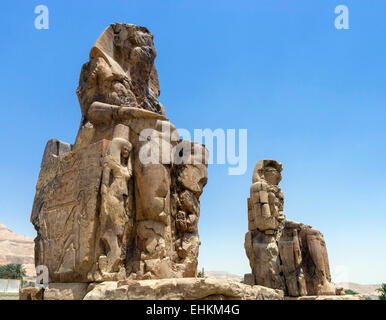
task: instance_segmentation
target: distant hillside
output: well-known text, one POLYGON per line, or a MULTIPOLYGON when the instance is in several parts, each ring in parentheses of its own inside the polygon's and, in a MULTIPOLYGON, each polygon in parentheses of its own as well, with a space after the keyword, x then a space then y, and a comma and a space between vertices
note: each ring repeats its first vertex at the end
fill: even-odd
POLYGON ((0 223, 0 265, 15 264, 34 264, 34 243, 33 239, 23 236, 21 236, 9 229, 4 224, 0 223))
POLYGON ((225 271, 205 271, 205 276, 216 278, 222 278, 233 279, 239 281, 240 281, 244 278, 242 276, 233 274, 225 271))
POLYGON ((381 284, 372 284, 366 285, 355 283, 349 282, 347 283, 336 283, 337 287, 342 287, 345 289, 350 289, 361 294, 363 294, 367 296, 371 296, 372 298, 379 295, 379 293, 375 290, 381 287, 381 284))

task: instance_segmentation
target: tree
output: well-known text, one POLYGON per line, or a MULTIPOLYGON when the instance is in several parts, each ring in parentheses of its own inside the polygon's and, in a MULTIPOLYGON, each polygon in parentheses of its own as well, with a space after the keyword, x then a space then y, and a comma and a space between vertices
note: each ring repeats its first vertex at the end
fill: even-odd
POLYGON ((379 300, 386 300, 386 283, 383 283, 380 288, 377 289, 377 291, 381 294, 377 297, 379 297, 379 300))
POLYGON ((9 265, 1 266, 0 267, 0 278, 5 279, 22 279, 26 274, 24 269, 21 264, 7 264, 9 265))
POLYGON ((204 278, 205 276, 204 268, 203 267, 201 272, 200 270, 197 274, 197 278, 204 278))

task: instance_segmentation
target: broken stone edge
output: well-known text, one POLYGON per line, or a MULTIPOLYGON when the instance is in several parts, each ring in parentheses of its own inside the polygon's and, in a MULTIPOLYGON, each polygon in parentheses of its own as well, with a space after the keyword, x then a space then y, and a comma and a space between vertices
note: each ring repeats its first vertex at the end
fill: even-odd
POLYGON ((174 278, 172 279, 108 281, 100 283, 50 283, 48 288, 44 290, 36 288, 25 288, 20 291, 20 300, 284 300, 284 295, 283 291, 269 288, 257 285, 252 286, 241 283, 235 280, 210 278, 174 278), (35 292, 33 296, 27 294, 31 292, 35 292), (38 295, 35 293, 39 291, 38 295))

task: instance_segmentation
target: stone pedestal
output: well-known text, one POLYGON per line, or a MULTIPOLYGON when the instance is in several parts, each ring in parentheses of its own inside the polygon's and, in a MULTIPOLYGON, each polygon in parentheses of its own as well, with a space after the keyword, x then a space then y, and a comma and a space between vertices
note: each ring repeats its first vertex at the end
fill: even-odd
POLYGON ((281 300, 285 297, 282 291, 268 288, 256 285, 252 286, 243 284, 234 280, 209 278, 176 278, 172 279, 146 280, 137 280, 111 281, 99 283, 92 283, 87 286, 78 283, 56 284, 50 284, 49 288, 45 290, 43 299, 46 300, 155 300, 281 300))

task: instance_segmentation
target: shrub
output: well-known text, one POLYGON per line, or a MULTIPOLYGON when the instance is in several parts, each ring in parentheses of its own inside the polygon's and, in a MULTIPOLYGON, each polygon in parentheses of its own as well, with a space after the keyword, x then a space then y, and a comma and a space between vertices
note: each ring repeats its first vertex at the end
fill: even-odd
POLYGON ((21 279, 25 276, 26 276, 25 270, 23 268, 21 264, 7 264, 9 265, 1 266, 0 267, 0 278, 5 279, 21 279))
POLYGON ((379 300, 386 300, 386 283, 383 283, 380 288, 377 289, 377 291, 381 294, 377 297, 379 297, 379 300))
POLYGON ((347 295, 351 295, 358 294, 358 292, 356 292, 350 289, 346 289, 348 290, 345 290, 345 294, 347 295))
POLYGON ((204 278, 205 276, 204 269, 203 267, 201 272, 200 270, 197 274, 197 278, 204 278))
POLYGON ((35 287, 35 282, 27 281, 22 280, 22 288, 29 287, 35 287))

